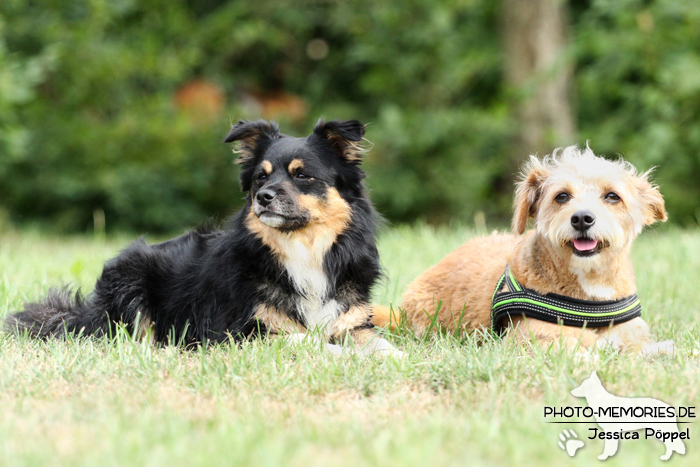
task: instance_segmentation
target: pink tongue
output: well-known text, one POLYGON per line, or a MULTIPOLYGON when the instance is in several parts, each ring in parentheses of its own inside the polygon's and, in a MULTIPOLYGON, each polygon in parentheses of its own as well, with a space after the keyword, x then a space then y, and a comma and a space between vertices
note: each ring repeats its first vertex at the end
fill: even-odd
POLYGON ((575 248, 580 251, 586 251, 594 249, 597 245, 597 240, 587 239, 574 239, 573 242, 575 248))

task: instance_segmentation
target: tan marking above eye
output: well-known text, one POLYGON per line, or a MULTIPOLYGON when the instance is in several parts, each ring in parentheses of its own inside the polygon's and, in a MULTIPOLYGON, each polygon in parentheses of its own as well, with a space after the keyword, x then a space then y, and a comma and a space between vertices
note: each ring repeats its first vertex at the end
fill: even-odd
POLYGON ((288 171, 290 175, 294 175, 295 172, 304 168, 304 164, 302 160, 300 159, 293 159, 288 166, 288 171))
POLYGON ((268 175, 272 173, 273 169, 272 164, 268 161, 263 161, 261 165, 264 172, 268 175))

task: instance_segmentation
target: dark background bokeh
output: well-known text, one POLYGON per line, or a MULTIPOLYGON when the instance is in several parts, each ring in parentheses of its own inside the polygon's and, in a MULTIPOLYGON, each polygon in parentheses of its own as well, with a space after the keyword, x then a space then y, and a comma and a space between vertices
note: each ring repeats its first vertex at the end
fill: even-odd
POLYGON ((2 0, 0 7, 0 215, 17 224, 41 224, 57 231, 85 231, 106 224, 107 230, 171 231, 232 212, 242 203, 231 149, 221 142, 233 120, 264 118, 278 120, 285 134, 308 135, 316 118, 357 119, 370 123, 366 137, 375 144, 365 163, 373 198, 380 211, 392 222, 486 219, 491 225, 508 221, 513 180, 519 163, 530 153, 546 153, 559 146, 590 141, 596 153, 622 154, 640 168, 659 165, 655 178, 664 192, 672 221, 685 225, 698 224, 700 193, 700 3, 696 0, 508 0, 258 1, 191 0, 2 0))

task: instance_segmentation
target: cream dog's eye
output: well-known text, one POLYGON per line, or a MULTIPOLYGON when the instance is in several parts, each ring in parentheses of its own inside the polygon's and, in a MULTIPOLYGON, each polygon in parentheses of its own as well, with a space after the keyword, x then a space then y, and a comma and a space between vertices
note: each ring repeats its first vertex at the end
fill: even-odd
POLYGON ((562 193, 557 194, 555 198, 555 201, 561 204, 565 203, 571 199, 571 195, 565 192, 560 192, 562 193))
POLYGON ((622 199, 617 194, 613 192, 610 192, 605 195, 605 200, 610 201, 608 202, 614 203, 618 202, 622 199))

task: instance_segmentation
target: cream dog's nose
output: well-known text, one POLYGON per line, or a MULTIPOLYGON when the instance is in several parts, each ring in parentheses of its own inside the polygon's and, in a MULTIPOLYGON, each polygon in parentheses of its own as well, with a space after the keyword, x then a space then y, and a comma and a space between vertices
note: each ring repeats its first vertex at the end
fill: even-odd
POLYGON ((571 220, 571 225, 577 230, 583 232, 587 230, 595 224, 595 216, 592 212, 588 211, 578 211, 572 215, 571 220))

